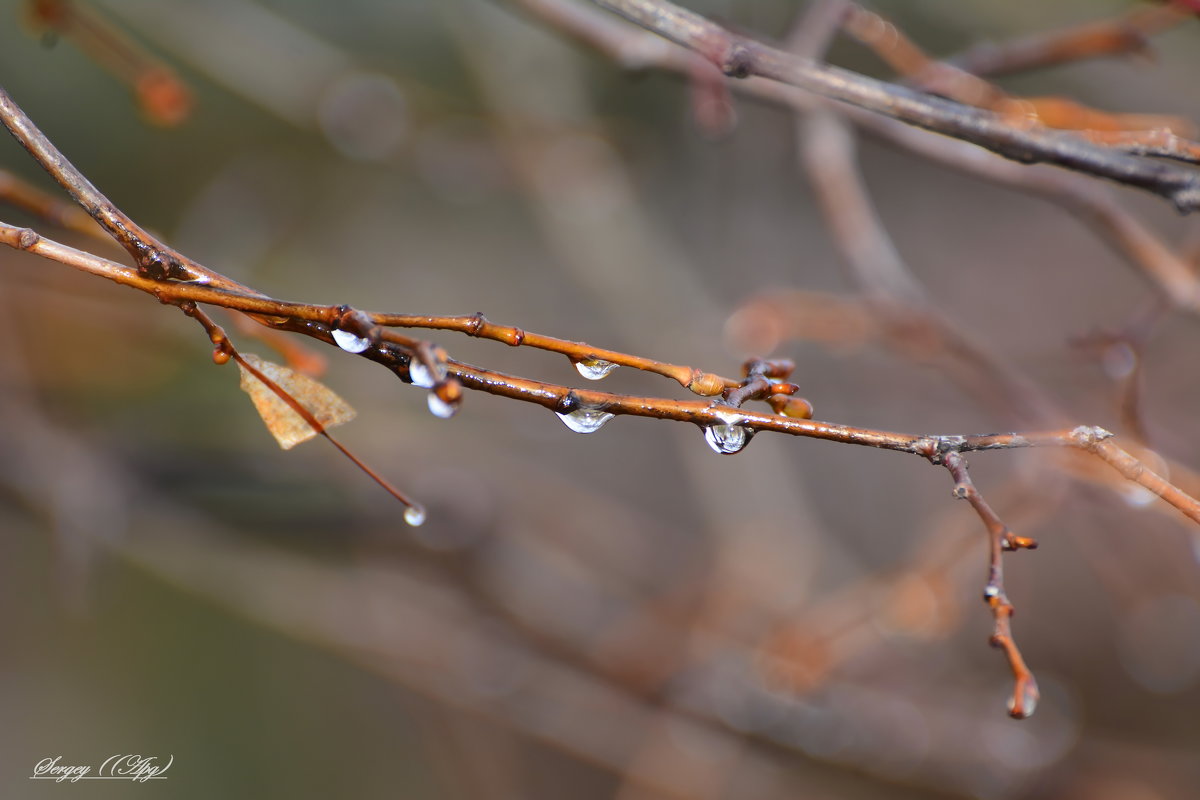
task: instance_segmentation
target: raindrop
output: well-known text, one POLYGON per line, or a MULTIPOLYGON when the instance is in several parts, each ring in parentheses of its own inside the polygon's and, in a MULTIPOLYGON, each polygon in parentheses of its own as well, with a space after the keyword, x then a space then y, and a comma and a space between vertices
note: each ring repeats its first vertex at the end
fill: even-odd
POLYGON ((749 441, 753 433, 749 428, 732 422, 738 417, 730 417, 728 422, 705 427, 704 432, 705 438, 711 448, 719 454, 734 454, 741 451, 749 441))
POLYGON ((443 419, 447 419, 455 415, 458 409, 458 405, 447 402, 439 397, 436 393, 431 391, 427 397, 427 401, 430 412, 436 416, 443 419))
POLYGON ((332 329, 332 336, 336 344, 344 350, 350 353, 361 353, 371 345, 371 341, 367 338, 359 337, 352 332, 340 329, 332 329))
POLYGON ((411 505, 404 511, 404 518, 406 523, 414 527, 419 527, 425 522, 427 514, 425 508, 419 505, 411 505))
POLYGON ((446 365, 439 362, 436 366, 436 376, 422 361, 414 357, 410 363, 409 374, 412 384, 424 388, 432 388, 439 382, 446 379, 447 372, 446 365))
POLYGON ((1036 682, 1030 677, 1021 688, 1019 703, 1017 695, 1010 696, 1007 706, 1009 715, 1017 719, 1024 719, 1032 716, 1036 709, 1040 696, 1036 682))
POLYGON ((610 419, 615 415, 595 408, 580 407, 569 413, 556 413, 566 426, 573 431, 579 433, 595 433, 610 419))
POLYGON ((617 364, 604 360, 592 358, 572 361, 580 375, 589 380, 600 380, 606 377, 618 367, 617 364))

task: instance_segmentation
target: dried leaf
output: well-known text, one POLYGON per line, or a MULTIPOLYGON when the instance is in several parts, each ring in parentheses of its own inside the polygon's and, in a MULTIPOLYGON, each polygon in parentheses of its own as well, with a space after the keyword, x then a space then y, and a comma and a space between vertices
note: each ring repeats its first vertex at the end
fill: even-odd
MULTIPOLYGON (((241 354, 244 360, 289 394, 327 429, 355 418, 356 411, 330 389, 314 379, 251 354, 241 354)), ((283 449, 289 449, 316 436, 319 432, 268 386, 239 363, 241 374, 240 388, 249 394, 264 423, 283 449)))

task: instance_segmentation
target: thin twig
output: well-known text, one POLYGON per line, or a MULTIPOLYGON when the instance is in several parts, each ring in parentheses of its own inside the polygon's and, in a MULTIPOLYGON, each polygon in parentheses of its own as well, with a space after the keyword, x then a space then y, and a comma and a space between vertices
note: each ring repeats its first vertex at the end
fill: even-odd
POLYGON ((1037 548, 1035 540, 1014 536, 979 493, 970 477, 965 459, 957 452, 950 452, 941 461, 955 480, 955 496, 968 501, 985 525, 989 540, 989 564, 988 575, 983 594, 984 601, 992 611, 994 624, 990 644, 1003 650, 1014 677, 1014 690, 1008 706, 1010 715, 1018 719, 1027 717, 1034 712, 1039 696, 1036 680, 1026 664, 1014 640, 1011 629, 1011 619, 1015 611, 1005 592, 1002 557, 1004 551, 1037 548))

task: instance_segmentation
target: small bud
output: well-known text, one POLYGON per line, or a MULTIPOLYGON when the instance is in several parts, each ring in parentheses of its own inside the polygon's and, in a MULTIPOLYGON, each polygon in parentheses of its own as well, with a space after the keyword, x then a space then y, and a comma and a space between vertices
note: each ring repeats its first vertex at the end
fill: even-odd
POLYGON ((785 416, 802 419, 811 419, 814 413, 814 409, 811 403, 803 397, 788 397, 784 395, 778 394, 768 397, 767 402, 776 413, 785 416))
POLYGON ((702 396, 715 396, 720 394, 724 391, 725 385, 723 379, 716 375, 711 373, 700 373, 694 375, 687 387, 690 391, 702 396))

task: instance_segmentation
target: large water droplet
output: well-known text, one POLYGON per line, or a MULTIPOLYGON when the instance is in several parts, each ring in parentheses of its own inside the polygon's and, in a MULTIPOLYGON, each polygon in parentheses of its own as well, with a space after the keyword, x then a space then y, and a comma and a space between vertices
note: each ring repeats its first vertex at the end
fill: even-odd
POLYGON ((455 415, 458 409, 458 405, 449 403, 440 398, 436 393, 431 391, 428 395, 427 401, 430 412, 436 416, 443 419, 447 419, 455 415))
POLYGON ((731 423, 706 426, 704 432, 705 438, 711 448, 719 454, 734 454, 741 451, 749 441, 753 432, 748 428, 742 425, 731 423))
POLYGON ((332 329, 332 336, 336 344, 342 349, 351 353, 360 353, 367 349, 371 344, 370 339, 359 337, 352 332, 340 329, 332 329))
POLYGON ((422 525, 426 519, 426 510, 421 505, 412 505, 407 507, 404 513, 405 522, 411 526, 418 527, 422 525))
POLYGON ((609 420, 613 418, 613 414, 592 408, 581 407, 569 413, 556 413, 566 426, 573 431, 579 433, 592 433, 597 431, 609 420))
POLYGON ((1030 717, 1035 711, 1040 697, 1040 693, 1035 680, 1031 677, 1026 680, 1020 691, 1020 698, 1014 693, 1008 700, 1008 711, 1011 716, 1017 719, 1024 719, 1030 717))
POLYGON ((436 364, 436 373, 431 371, 422 361, 415 357, 410 361, 409 374, 412 384, 424 388, 432 388, 438 383, 446 379, 447 375, 447 366, 443 363, 436 364))
POLYGON ((581 376, 590 380, 599 380, 604 378, 616 369, 618 365, 608 361, 592 358, 573 361, 575 367, 581 376))

